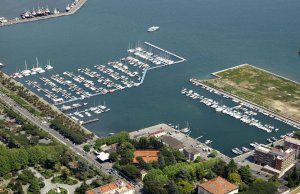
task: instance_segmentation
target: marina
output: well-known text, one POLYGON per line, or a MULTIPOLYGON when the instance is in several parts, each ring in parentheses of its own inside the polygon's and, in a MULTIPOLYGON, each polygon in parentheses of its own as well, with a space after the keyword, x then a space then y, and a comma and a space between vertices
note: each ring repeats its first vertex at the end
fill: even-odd
MULTIPOLYGON (((206 106, 214 109, 217 114, 225 114, 244 123, 264 131, 268 133, 276 133, 282 131, 273 125, 263 123, 264 117, 268 117, 275 120, 279 121, 285 124, 291 128, 291 130, 300 130, 300 124, 295 122, 271 113, 267 110, 259 108, 254 105, 247 102, 243 101, 243 99, 237 98, 231 95, 210 87, 202 83, 195 79, 189 79, 190 83, 213 94, 220 97, 231 101, 234 106, 228 106, 223 103, 223 101, 219 102, 210 98, 208 98, 195 91, 191 89, 183 88, 180 92, 194 101, 197 101, 206 106), (255 118, 259 116, 262 120, 255 118)), ((248 152, 252 149, 260 145, 257 141, 249 144, 249 146, 243 147, 241 149, 236 147, 232 148, 232 152, 236 155, 241 155, 248 152)), ((279 140, 273 136, 266 139, 266 142, 262 142, 261 144, 271 144, 279 140)), ((286 136, 290 136, 293 134, 290 132, 286 134, 280 135, 280 140, 286 136)), ((208 140, 203 143, 208 144, 208 140)))
MULTIPOLYGON (((61 74, 50 75, 50 78, 42 77, 38 78, 43 82, 43 85, 51 88, 50 90, 45 88, 38 83, 30 80, 26 80, 27 84, 35 88, 39 91, 43 91, 50 102, 56 105, 60 105, 88 98, 99 95, 103 95, 115 92, 119 90, 123 90, 127 88, 136 87, 143 83, 146 73, 149 70, 155 69, 169 65, 180 63, 185 61, 185 59, 145 41, 144 45, 139 43, 137 47, 128 49, 129 56, 123 58, 119 61, 108 62, 107 65, 94 65, 93 69, 87 68, 81 68, 77 69, 77 72, 72 72, 66 71, 61 74), (156 53, 151 52, 150 50, 157 50, 156 53), (174 62, 173 58, 178 60, 174 62)), ((23 71, 31 71, 27 69, 23 71)))
MULTIPOLYGON (((16 71, 16 66, 24 70, 24 59, 28 60, 28 68, 32 68, 29 60, 34 59, 37 55, 41 62, 48 58, 53 62, 54 70, 17 80, 27 86, 25 80, 37 81, 43 88, 51 90, 48 86, 44 86, 39 77, 45 77, 59 86, 50 76, 58 74, 68 80, 72 81, 84 90, 89 91, 86 87, 61 74, 65 71, 76 74, 84 74, 76 71, 80 68, 88 68, 92 71, 99 71, 93 68, 96 64, 108 66, 106 62, 115 61, 122 62, 122 56, 129 56, 123 53, 129 42, 143 40, 188 58, 186 63, 175 66, 167 66, 152 72, 147 71, 143 84, 138 87, 127 88, 110 93, 62 104, 58 106, 87 102, 90 104, 80 110, 92 106, 95 98, 97 103, 106 102, 112 110, 100 116, 100 122, 91 123, 85 126, 101 137, 120 130, 131 131, 160 122, 184 124, 188 120, 192 128, 191 137, 203 136, 199 141, 212 140, 212 147, 219 150, 229 156, 234 154, 230 149, 246 147, 252 142, 267 143, 266 139, 275 136, 278 140, 280 135, 285 134, 294 130, 279 123, 274 119, 269 121, 267 116, 266 123, 280 129, 277 133, 273 132, 269 133, 240 121, 222 113, 218 114, 212 108, 193 101, 180 93, 181 88, 190 88, 187 81, 191 76, 200 79, 207 79, 211 77, 210 73, 230 67, 235 64, 249 63, 299 82, 299 55, 294 51, 299 51, 299 45, 296 40, 300 39, 299 34, 290 32, 298 32, 300 27, 294 24, 300 19, 294 16, 298 13, 299 2, 281 2, 265 1, 272 11, 268 12, 253 8, 262 2, 247 1, 242 4, 236 5, 234 1, 212 1, 208 2, 198 1, 182 6, 182 1, 162 2, 134 1, 130 2, 114 1, 89 1, 75 14, 70 17, 65 17, 34 22, 22 25, 13 25, 6 28, 1 28, 1 41, 10 47, 2 46, 0 60, 6 67, 0 69, 10 75, 16 71), (153 25, 160 26, 159 30, 149 34, 146 29, 153 25), (211 18, 211 13, 217 5, 223 8, 211 18), (236 18, 236 14, 242 14, 243 17, 238 17, 236 22, 230 22, 236 18), (172 14, 174 10, 181 12, 180 16, 172 14), (279 30, 280 23, 286 30, 279 30), (146 8, 154 11, 146 12, 146 8), (143 13, 143 17, 136 16, 143 13), (295 21, 290 23, 286 21, 295 21)), ((18 16, 26 9, 38 8, 38 3, 13 5, 18 7, 5 14, 5 10, 15 2, 1 3, 2 15, 7 18, 18 16)), ((228 99, 221 96, 214 98, 214 93, 192 89, 201 95, 232 107, 236 104, 227 104, 228 99)), ((52 4, 48 3, 40 3, 45 9, 47 4, 52 12, 55 7, 63 12, 69 2, 63 1, 59 4, 52 4)), ((142 68, 126 63, 130 69, 137 68, 142 81, 144 73, 142 68)), ((50 101, 42 92, 28 86, 29 89, 50 101)), ((87 79, 95 81, 96 87, 100 87, 96 79, 83 75, 87 79)), ((139 60, 153 67, 149 62, 139 60)), ((68 90, 67 86, 63 84, 62 88, 68 90)), ((138 78, 134 78, 134 82, 138 82, 138 78)), ((139 58, 132 54, 132 58, 139 58)), ((76 95, 72 92, 75 97, 81 97, 76 95)))
MULTIPOLYGON (((89 121, 82 120, 85 117, 92 117, 92 115, 96 115, 107 112, 111 109, 104 105, 94 106, 78 111, 78 109, 88 105, 88 102, 76 103, 76 101, 81 101, 96 96, 109 94, 118 91, 133 87, 137 87, 143 83, 147 71, 150 70, 186 61, 181 57, 147 42, 143 43, 144 44, 139 43, 133 48, 129 48, 127 51, 129 56, 123 58, 119 61, 113 61, 109 62, 105 65, 94 65, 93 68, 82 67, 73 72, 69 71, 66 71, 61 74, 55 74, 48 76, 39 76, 38 81, 29 80, 25 80, 25 83, 30 87, 43 94, 46 100, 56 106, 60 106, 60 110, 64 112, 77 109, 75 112, 69 113, 71 112, 65 113, 72 119, 82 125, 92 123, 100 120, 94 118, 89 121), (65 105, 71 103, 71 105, 65 105)), ((44 68, 39 67, 38 59, 36 57, 36 66, 32 70, 27 69, 27 64, 25 60, 25 69, 19 73, 14 73, 13 77, 23 78, 33 74, 31 72, 37 72, 40 74, 45 72, 44 68)), ((44 67, 48 70, 53 68, 49 63, 44 67)))

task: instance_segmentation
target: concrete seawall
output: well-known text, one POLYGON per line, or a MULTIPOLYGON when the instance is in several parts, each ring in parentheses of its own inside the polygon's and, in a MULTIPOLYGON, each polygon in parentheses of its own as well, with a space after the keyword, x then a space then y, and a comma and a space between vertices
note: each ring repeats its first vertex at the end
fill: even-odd
POLYGON ((45 16, 37 17, 33 18, 23 19, 19 18, 18 20, 14 19, 7 21, 9 22, 2 23, 1 22, 0 27, 10 26, 11 25, 20 24, 24 23, 37 21, 42 20, 54 18, 65 16, 72 15, 76 13, 87 1, 88 0, 80 0, 74 7, 73 6, 69 12, 63 12, 58 14, 45 16))

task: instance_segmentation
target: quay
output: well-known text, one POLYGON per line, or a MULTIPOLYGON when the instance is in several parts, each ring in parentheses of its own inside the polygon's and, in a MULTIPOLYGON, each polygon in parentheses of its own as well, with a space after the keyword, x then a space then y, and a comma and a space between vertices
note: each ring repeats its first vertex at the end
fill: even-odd
POLYGON ((76 13, 87 1, 88 0, 80 0, 75 6, 70 9, 70 11, 66 12, 64 12, 56 14, 44 16, 31 18, 23 19, 20 18, 12 19, 4 23, 0 23, 0 27, 2 27, 16 24, 20 24, 24 23, 37 21, 42 20, 53 18, 64 16, 72 15, 76 13))
MULTIPOLYGON (((181 150, 181 151, 185 149, 191 149, 196 150, 198 154, 199 153, 201 158, 208 159, 210 154, 210 152, 205 150, 211 149, 209 150, 213 150, 211 147, 201 142, 174 128, 166 124, 162 123, 153 126, 135 131, 129 133, 130 137, 130 138, 137 139, 143 137, 149 137, 154 136, 162 140, 162 141, 175 149, 181 150)), ((218 157, 228 163, 231 159, 231 158, 218 151, 218 157)))
POLYGON ((229 97, 234 100, 240 101, 241 102, 240 104, 251 108, 256 109, 260 112, 268 113, 268 114, 278 118, 282 121, 290 125, 300 126, 300 124, 299 122, 284 116, 270 110, 269 110, 262 106, 256 104, 252 102, 240 97, 230 93, 223 90, 214 88, 207 85, 201 82, 201 80, 194 79, 194 83, 195 82, 201 86, 220 93, 220 94, 225 95, 229 97))

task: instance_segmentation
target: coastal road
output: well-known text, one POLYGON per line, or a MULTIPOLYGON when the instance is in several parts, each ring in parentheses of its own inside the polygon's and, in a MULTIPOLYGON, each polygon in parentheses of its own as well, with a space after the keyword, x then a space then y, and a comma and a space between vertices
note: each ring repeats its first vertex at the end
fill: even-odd
MULTIPOLYGON (((83 157, 84 159, 97 168, 101 169, 104 173, 109 174, 115 178, 115 179, 119 179, 122 178, 119 173, 114 173, 111 168, 103 168, 103 164, 99 163, 95 155, 88 153, 87 153, 81 148, 72 143, 69 139, 65 138, 60 134, 56 131, 49 127, 49 123, 33 115, 25 109, 21 107, 14 101, 3 93, 0 93, 0 102, 1 100, 3 104, 5 104, 17 113, 21 115, 28 120, 45 131, 52 135, 56 140, 65 145, 75 152, 77 154, 83 157)), ((141 193, 142 186, 140 184, 136 184, 135 187, 135 193, 141 193)))

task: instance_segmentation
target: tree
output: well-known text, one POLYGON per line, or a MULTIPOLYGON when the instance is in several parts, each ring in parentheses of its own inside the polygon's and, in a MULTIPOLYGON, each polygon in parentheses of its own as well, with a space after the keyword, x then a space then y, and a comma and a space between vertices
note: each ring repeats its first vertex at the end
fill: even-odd
POLYGON ((253 185, 249 187, 248 191, 242 192, 240 193, 243 194, 274 194, 277 190, 277 186, 272 182, 268 182, 261 179, 256 179, 253 184, 253 185))
POLYGON ((179 191, 174 181, 171 180, 171 182, 170 180, 166 186, 167 192, 170 194, 179 194, 179 191))
POLYGON ((143 179, 145 192, 151 194, 166 194, 167 192, 167 191, 164 187, 167 183, 169 180, 167 176, 159 169, 151 169, 143 179))
POLYGON ((218 176, 226 177, 226 162, 222 161, 224 160, 219 160, 214 166, 212 169, 218 176))
POLYGON ((143 149, 145 149, 149 148, 150 144, 149 143, 148 138, 145 137, 141 137, 138 142, 138 148, 143 149))
POLYGON ((165 161, 164 156, 160 153, 158 157, 158 164, 161 169, 165 166, 165 161))
POLYGON ((244 182, 248 185, 251 185, 253 183, 254 179, 250 170, 250 168, 247 164, 247 166, 242 166, 238 171, 243 182, 244 182))
POLYGON ((211 157, 214 158, 218 155, 218 152, 216 150, 212 150, 212 152, 210 154, 211 157))
POLYGON ((180 193, 183 194, 190 194, 193 190, 193 185, 186 181, 179 181, 181 182, 177 182, 176 184, 180 193))
POLYGON ((238 168, 236 163, 235 163, 233 159, 231 159, 231 160, 228 164, 226 168, 226 171, 229 176, 230 173, 237 172, 238 168))
POLYGON ((61 175, 61 179, 64 181, 66 181, 68 179, 68 175, 69 176, 67 171, 65 170, 63 170, 61 175))
POLYGON ((34 194, 39 194, 40 192, 41 187, 40 189, 40 187, 39 180, 35 177, 32 181, 28 189, 28 191, 34 194))
POLYGON ((115 152, 111 153, 110 152, 109 159, 111 162, 116 162, 118 159, 118 154, 115 152))
POLYGON ((142 168, 148 171, 149 170, 151 170, 152 166, 149 164, 145 162, 143 158, 139 156, 139 157, 136 158, 141 168, 142 168))
POLYGON ((123 142, 120 147, 118 153, 119 151, 119 153, 121 157, 120 164, 127 164, 132 162, 134 155, 135 148, 134 147, 131 143, 127 142, 123 142))
POLYGON ((229 174, 227 178, 229 182, 239 185, 243 182, 242 181, 241 178, 239 174, 235 172, 233 172, 229 174))
POLYGON ((180 170, 175 176, 176 180, 179 181, 189 181, 191 180, 191 176, 189 172, 185 169, 180 169, 180 170))
POLYGON ((0 175, 1 177, 9 173, 11 169, 10 167, 10 163, 8 158, 3 156, 0 156, 0 175))
POLYGON ((86 144, 85 146, 84 144, 83 150, 86 152, 90 152, 90 145, 86 144))
POLYGON ((130 178, 132 179, 136 179, 141 177, 141 175, 140 170, 135 166, 130 164, 126 164, 128 165, 121 166, 121 171, 130 178))

